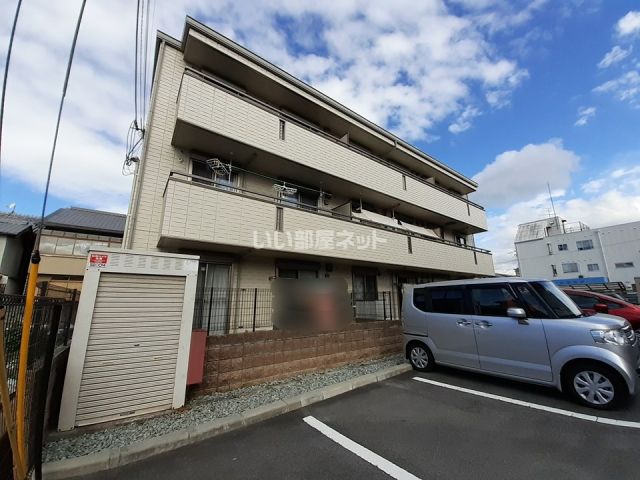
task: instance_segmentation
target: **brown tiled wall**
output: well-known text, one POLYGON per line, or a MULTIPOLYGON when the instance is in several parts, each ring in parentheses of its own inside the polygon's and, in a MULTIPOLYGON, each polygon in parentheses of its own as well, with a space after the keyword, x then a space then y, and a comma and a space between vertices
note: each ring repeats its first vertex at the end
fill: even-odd
POLYGON ((305 334, 283 331, 267 331, 208 337, 207 344, 204 382, 195 388, 194 394, 221 392, 292 376, 338 366, 356 361, 372 359, 401 352, 402 346, 401 325, 399 321, 381 321, 352 324, 347 329, 336 332, 316 334, 305 334))

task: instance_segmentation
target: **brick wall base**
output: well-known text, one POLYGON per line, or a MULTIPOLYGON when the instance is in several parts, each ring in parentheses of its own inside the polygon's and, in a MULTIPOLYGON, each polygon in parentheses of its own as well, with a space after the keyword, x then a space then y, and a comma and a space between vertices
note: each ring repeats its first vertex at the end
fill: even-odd
POLYGON ((222 392, 297 375, 335 367, 354 362, 373 359, 402 352, 402 330, 400 321, 376 321, 378 322, 355 323, 343 330, 327 333, 305 334, 288 331, 265 331, 207 337, 204 380, 202 384, 193 387, 192 393, 196 395, 217 392, 222 392))

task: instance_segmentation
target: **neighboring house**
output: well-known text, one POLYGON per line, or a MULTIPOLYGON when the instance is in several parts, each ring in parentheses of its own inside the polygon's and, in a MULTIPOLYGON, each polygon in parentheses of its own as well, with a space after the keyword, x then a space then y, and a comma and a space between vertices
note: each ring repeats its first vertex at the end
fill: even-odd
POLYGON ((49 288, 81 289, 86 263, 88 248, 121 247, 126 218, 123 214, 73 207, 59 209, 45 217, 44 226, 40 243, 41 260, 38 280, 43 291, 49 288))
POLYGON ((30 255, 33 247, 35 236, 34 230, 35 218, 19 215, 14 213, 8 214, 0 213, 0 293, 21 294, 23 290, 27 274, 30 255))
POLYGON ((552 279, 561 284, 594 282, 623 282, 629 287, 634 284, 634 279, 640 276, 640 221, 593 229, 582 223, 568 224, 558 216, 519 225, 515 243, 520 272, 523 277, 540 277, 552 279))
MULTIPOLYGON (((378 301, 382 292, 391 293, 396 303, 403 283, 494 275, 491 252, 474 247, 474 234, 487 230, 485 210, 467 198, 478 187, 473 181, 197 21, 187 18, 182 41, 159 33, 156 50, 152 96, 143 154, 136 173, 124 242, 126 248, 198 254, 201 258, 199 290, 269 288, 272 278, 343 278, 358 302, 378 301)), ((230 299, 217 292, 216 303, 225 306, 230 299)))

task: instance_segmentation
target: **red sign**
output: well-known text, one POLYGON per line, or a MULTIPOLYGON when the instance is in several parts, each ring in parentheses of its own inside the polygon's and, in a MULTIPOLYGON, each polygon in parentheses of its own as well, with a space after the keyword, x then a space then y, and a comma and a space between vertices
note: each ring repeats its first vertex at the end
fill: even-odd
POLYGON ((90 254, 89 263, 90 267, 94 267, 101 268, 106 267, 106 266, 108 262, 108 255, 106 254, 92 253, 90 254))

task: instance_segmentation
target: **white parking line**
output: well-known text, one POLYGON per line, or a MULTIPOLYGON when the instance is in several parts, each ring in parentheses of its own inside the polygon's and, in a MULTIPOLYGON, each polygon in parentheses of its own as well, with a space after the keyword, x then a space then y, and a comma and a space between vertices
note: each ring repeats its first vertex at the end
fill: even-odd
POLYGON ((315 418, 312 416, 303 417, 304 422, 320 432, 336 443, 383 471, 393 478, 400 480, 419 480, 419 478, 410 473, 348 438, 315 418))
POLYGON ((523 401, 512 398, 470 389, 458 386, 427 379, 420 377, 413 377, 413 380, 474 395, 492 399, 508 403, 548 412, 566 416, 592 422, 631 428, 640 429, 640 422, 634 422, 577 413, 571 411, 523 401))

